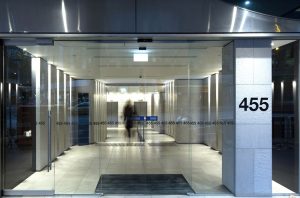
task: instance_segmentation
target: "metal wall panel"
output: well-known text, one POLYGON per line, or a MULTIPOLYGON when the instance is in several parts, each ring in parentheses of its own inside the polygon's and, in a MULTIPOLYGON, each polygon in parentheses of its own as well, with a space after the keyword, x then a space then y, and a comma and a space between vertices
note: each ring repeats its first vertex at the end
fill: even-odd
POLYGON ((0 130, 1 128, 0 137, 0 176, 0 188, 3 189, 4 189, 4 166, 3 168, 4 160, 4 154, 3 156, 4 150, 3 151, 4 146, 4 142, 5 120, 5 113, 4 109, 6 105, 5 103, 4 96, 3 88, 4 70, 4 45, 2 40, 0 40, 0 87, 1 85, 0 94, 0 130))
POLYGON ((96 32, 109 33, 115 33, 120 32, 124 33, 129 32, 134 32, 135 28, 135 11, 135 5, 134 0, 83 0, 27 0, 26 2, 18 0, 0 0, 0 32, 10 32, 25 33, 29 32, 46 33, 62 33, 75 32, 79 33, 83 32, 88 33, 96 32))
POLYGON ((137 32, 140 33, 222 33, 243 32, 247 33, 252 32, 298 32, 300 28, 295 26, 300 23, 297 21, 266 15, 242 9, 218 0, 166 0, 162 1, 158 0, 139 0, 137 3, 137 32))
POLYGON ((88 34, 93 33, 110 33, 114 34, 129 33, 167 33, 171 34, 182 33, 236 33, 240 32, 247 33, 272 33, 276 32, 285 33, 294 33, 300 31, 300 22, 296 20, 291 20, 278 17, 270 16, 242 9, 226 3, 220 0, 124 0, 45 0, 0 0, 0 33, 4 34, 9 33, 47 33, 51 34, 80 33, 88 34))

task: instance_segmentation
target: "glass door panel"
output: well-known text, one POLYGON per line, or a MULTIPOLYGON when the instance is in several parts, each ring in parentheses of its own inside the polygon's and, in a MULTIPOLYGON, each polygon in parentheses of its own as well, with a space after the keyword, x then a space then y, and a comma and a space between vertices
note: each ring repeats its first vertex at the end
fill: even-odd
POLYGON ((5 114, 4 155, 4 182, 5 194, 12 194, 18 193, 31 195, 33 191, 38 191, 42 194, 53 194, 54 190, 54 167, 51 160, 51 120, 49 114, 49 100, 48 96, 49 86, 48 65, 46 61, 40 58, 35 57, 23 48, 14 46, 5 46, 5 65, 4 94, 6 105, 5 114))
MULTIPOLYGON (((51 133, 45 134, 35 137, 34 144, 40 140, 51 140, 47 147, 43 144, 37 147, 32 143, 30 148, 41 148, 41 152, 51 151, 48 161, 55 162, 55 175, 53 175, 54 165, 48 173, 47 168, 40 171, 33 171, 32 175, 42 172, 47 179, 47 174, 51 174, 52 186, 56 194, 186 194, 210 192, 223 192, 221 175, 222 163, 221 149, 222 145, 220 127, 215 124, 220 113, 219 92, 222 47, 226 42, 157 42, 151 43, 117 42, 67 41, 56 41, 53 46, 33 46, 15 47, 20 52, 29 56, 28 60, 41 63, 38 69, 40 86, 33 87, 32 75, 36 75, 37 71, 30 66, 27 72, 22 72, 22 78, 29 77, 28 93, 23 96, 29 98, 27 103, 34 107, 32 114, 36 125, 34 129, 44 131, 50 128, 51 133), (48 85, 43 79, 45 72, 43 64, 48 66, 48 85)), ((13 119, 17 115, 15 108, 16 83, 12 72, 6 88, 11 104, 7 106, 9 130, 14 131, 14 124, 21 122, 13 119)), ((8 138, 7 146, 11 146, 13 138, 8 138)), ((33 158, 35 165, 38 158, 33 158)), ((9 136, 15 136, 12 131, 9 136)))

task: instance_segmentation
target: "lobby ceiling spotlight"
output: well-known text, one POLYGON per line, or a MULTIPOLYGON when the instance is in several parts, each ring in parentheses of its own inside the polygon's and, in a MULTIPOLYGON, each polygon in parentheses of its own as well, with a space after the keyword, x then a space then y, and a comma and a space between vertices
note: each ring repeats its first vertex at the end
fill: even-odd
POLYGON ((135 53, 134 56, 134 62, 148 62, 148 54, 146 53, 135 53))
POLYGON ((247 2, 246 0, 244 4, 247 6, 249 6, 251 3, 251 1, 247 0, 247 2))
POLYGON ((147 48, 145 47, 139 47, 139 51, 136 53, 134 53, 134 62, 148 62, 148 53, 146 52, 147 48))
POLYGON ((121 89, 120 87, 120 92, 123 93, 127 93, 127 89, 123 87, 121 89))

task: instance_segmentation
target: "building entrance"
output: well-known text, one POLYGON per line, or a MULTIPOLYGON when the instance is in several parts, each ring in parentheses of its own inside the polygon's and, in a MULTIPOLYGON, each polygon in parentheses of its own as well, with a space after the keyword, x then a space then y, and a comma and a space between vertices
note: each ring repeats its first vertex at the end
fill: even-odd
POLYGON ((5 63, 6 76, 4 88, 8 104, 6 112, 5 166, 14 168, 19 171, 11 171, 7 168, 5 174, 5 186, 7 194, 27 193, 31 190, 37 190, 45 194, 164 194, 230 193, 223 185, 222 170, 224 161, 223 150, 223 131, 233 130, 233 110, 229 107, 228 92, 223 92, 233 75, 228 57, 232 57, 224 48, 233 42, 220 40, 218 41, 137 42, 113 41, 56 41, 50 46, 31 46, 17 45, 5 47, 5 63), (12 178, 10 174, 18 175, 12 178), (15 163, 22 158, 21 162, 15 163))

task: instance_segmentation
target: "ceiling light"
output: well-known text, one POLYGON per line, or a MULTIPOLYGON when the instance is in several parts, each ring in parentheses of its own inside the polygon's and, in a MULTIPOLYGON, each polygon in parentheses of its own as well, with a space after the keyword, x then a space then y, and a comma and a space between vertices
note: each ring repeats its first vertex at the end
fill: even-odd
POLYGON ((245 1, 245 5, 247 6, 251 4, 251 2, 249 1, 245 1))
POLYGON ((27 48, 23 48, 23 51, 27 51, 27 48))
POLYGON ((127 89, 125 88, 120 88, 120 92, 122 93, 126 93, 127 91, 127 89))
POLYGON ((146 53, 135 53, 134 56, 134 62, 148 62, 148 54, 146 53))

